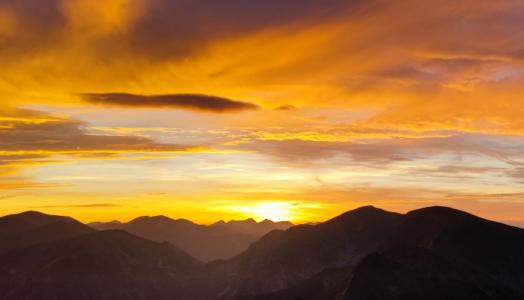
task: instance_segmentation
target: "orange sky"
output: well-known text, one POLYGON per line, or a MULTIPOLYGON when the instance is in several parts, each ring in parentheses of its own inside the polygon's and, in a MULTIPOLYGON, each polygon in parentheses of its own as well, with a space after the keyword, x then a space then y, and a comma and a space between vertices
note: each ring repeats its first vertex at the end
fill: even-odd
POLYGON ((281 0, 253 1, 225 0, 196 1, 192 0, 0 0, 0 209, 0 215, 31 209, 73 216, 84 221, 120 219, 127 220, 139 215, 164 214, 206 223, 221 219, 254 217, 301 222, 324 220, 348 209, 370 204, 399 212, 435 204, 451 206, 501 221, 524 222, 524 2, 515 0, 489 1, 281 0))

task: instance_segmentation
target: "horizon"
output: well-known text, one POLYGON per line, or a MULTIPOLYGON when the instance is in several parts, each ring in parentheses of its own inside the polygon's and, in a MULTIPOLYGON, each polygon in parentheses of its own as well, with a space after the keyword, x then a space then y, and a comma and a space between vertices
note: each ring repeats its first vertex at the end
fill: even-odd
POLYGON ((216 223, 223 222, 226 224, 234 222, 243 222, 253 220, 256 224, 260 224, 265 221, 269 221, 275 223, 280 223, 287 222, 294 226, 298 225, 317 224, 323 223, 349 212, 369 207, 379 210, 396 213, 404 215, 412 211, 431 208, 440 207, 447 208, 464 212, 485 219, 516 227, 524 228, 524 222, 517 220, 494 220, 463 210, 448 206, 442 206, 438 205, 421 207, 402 212, 398 211, 393 211, 370 205, 363 205, 342 212, 322 220, 302 222, 293 222, 289 220, 281 220, 277 221, 267 218, 259 218, 259 219, 251 217, 236 219, 217 219, 216 221, 208 223, 203 223, 192 220, 183 216, 171 216, 163 214, 141 215, 133 217, 129 219, 113 219, 101 220, 97 219, 89 220, 84 220, 76 218, 72 215, 63 215, 50 213, 40 210, 28 210, 2 215, 0 217, 11 215, 15 215, 32 212, 48 215, 65 216, 70 217, 84 224, 88 225, 94 223, 106 223, 117 222, 123 224, 128 223, 136 219, 143 217, 151 218, 160 217, 166 217, 175 221, 185 220, 197 225, 211 226, 216 223))
POLYGON ((0 185, 0 215, 31 209, 72 216, 82 220, 130 219, 134 216, 160 214, 185 217, 200 223, 211 223, 218 219, 266 218, 300 223, 321 221, 364 203, 400 212, 433 205, 451 206, 495 221, 524 223, 524 104, 522 98, 524 82, 523 2, 510 0, 478 4, 471 0, 389 2, 381 0, 333 1, 243 1, 139 0, 89 1, 84 0, 7 0, 0 3, 0 185))

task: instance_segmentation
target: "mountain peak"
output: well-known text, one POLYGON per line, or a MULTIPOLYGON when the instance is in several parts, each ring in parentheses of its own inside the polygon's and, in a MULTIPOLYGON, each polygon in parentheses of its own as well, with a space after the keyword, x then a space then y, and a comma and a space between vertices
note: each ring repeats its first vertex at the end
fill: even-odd
POLYGON ((343 220, 351 218, 368 217, 382 215, 397 214, 395 213, 386 211, 375 207, 370 205, 366 206, 364 206, 351 210, 350 210, 332 219, 332 221, 339 220, 343 220))
POLYGON ((73 221, 77 222, 73 218, 65 216, 51 215, 36 211, 30 210, 17 214, 8 215, 1 218, 4 220, 10 219, 15 221, 15 219, 20 221, 25 222, 36 225, 44 225, 52 222, 59 221, 73 221))
POLYGON ((158 215, 156 216, 141 216, 134 219, 129 222, 129 223, 146 222, 154 221, 155 222, 167 222, 176 221, 172 219, 163 215, 158 215))
POLYGON ((363 211, 383 211, 383 210, 372 205, 365 205, 367 206, 362 206, 354 209, 350 211, 356 212, 363 211))
POLYGON ((222 226, 226 224, 227 223, 223 220, 220 220, 210 225, 211 226, 222 226))
POLYGON ((177 219, 175 221, 186 224, 194 225, 198 226, 197 224, 187 219, 181 218, 177 219))
POLYGON ((243 224, 241 223, 250 224, 256 224, 257 222, 252 218, 247 218, 249 219, 241 220, 230 220, 230 221, 226 223, 229 224, 243 224))
POLYGON ((443 206, 430 206, 432 207, 427 207, 410 211, 405 215, 410 216, 422 216, 427 217, 429 216, 435 218, 453 218, 476 217, 463 211, 449 207, 443 206))
POLYGON ((15 215, 22 216, 41 216, 48 215, 41 212, 32 210, 28 210, 28 211, 21 212, 21 213, 15 215))

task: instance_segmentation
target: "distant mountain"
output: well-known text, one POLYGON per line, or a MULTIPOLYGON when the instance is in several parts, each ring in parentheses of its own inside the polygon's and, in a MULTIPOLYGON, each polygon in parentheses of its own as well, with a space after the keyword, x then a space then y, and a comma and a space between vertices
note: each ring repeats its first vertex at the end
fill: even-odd
POLYGON ((43 243, 5 254, 0 256, 0 299, 10 300, 29 299, 100 299, 104 300, 153 299, 188 299, 184 285, 189 274, 201 268, 201 263, 168 243, 158 243, 137 237, 123 231, 104 231, 91 233, 66 240, 43 243))
POLYGON ((88 226, 97 230, 109 230, 116 229, 122 226, 122 224, 121 222, 117 220, 112 220, 114 221, 106 222, 94 222, 86 224, 88 225, 88 226))
POLYGON ((260 222, 257 222, 253 219, 248 219, 244 220, 232 220, 228 222, 220 221, 215 223, 210 226, 215 227, 226 228, 232 231, 258 236, 262 236, 268 233, 273 230, 285 230, 295 225, 288 221, 273 222, 273 221, 266 219, 260 222))
POLYGON ((91 227, 99 230, 116 229, 124 230, 133 234, 156 241, 167 241, 190 254, 200 260, 206 262, 219 259, 226 259, 234 256, 242 252, 247 249, 249 245, 255 241, 261 236, 275 229, 286 229, 293 225, 288 222, 281 222, 275 223, 268 220, 258 223, 251 219, 243 221, 218 222, 210 226, 200 225, 184 219, 173 219, 163 216, 152 216, 154 217, 143 216, 135 219, 127 223, 122 223, 115 221, 108 223, 97 222, 88 224, 91 227))

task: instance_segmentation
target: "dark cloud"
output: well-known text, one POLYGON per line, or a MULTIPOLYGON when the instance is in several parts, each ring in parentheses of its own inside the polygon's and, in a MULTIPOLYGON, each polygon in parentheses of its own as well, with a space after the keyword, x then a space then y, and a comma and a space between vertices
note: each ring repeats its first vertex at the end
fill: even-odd
POLYGON ((201 1, 187 0, 152 0, 147 2, 145 16, 135 24, 128 37, 133 50, 144 53, 151 57, 182 57, 206 47, 210 41, 219 39, 230 38, 256 32, 268 28, 273 28, 285 25, 301 24, 333 19, 346 13, 345 17, 350 17, 352 13, 357 13, 366 7, 371 6, 381 0, 365 1, 359 0, 353 1, 327 0, 323 1, 313 0, 277 0, 255 1, 233 0, 205 0, 201 1))
POLYGON ((155 95, 141 95, 122 93, 86 93, 81 96, 89 102, 102 105, 108 105, 128 107, 145 107, 168 108, 184 109, 201 111, 216 112, 230 112, 248 110, 256 110, 258 106, 251 103, 238 101, 220 97, 207 95, 195 94, 177 94, 155 95))
POLYGON ((44 46, 50 46, 58 42, 62 37, 61 35, 66 27, 67 21, 63 13, 62 8, 61 1, 57 0, 0 0, 0 9, 6 9, 13 14, 17 21, 17 32, 4 39, 0 33, 0 41, 2 44, 0 48, 0 53, 16 54, 20 51, 33 51, 44 46))
MULTIPOLYGON (((368 1, 312 0, 277 0, 255 1, 231 0, 154 0, 140 1, 130 1, 126 4, 140 11, 140 15, 130 27, 100 38, 96 43, 97 49, 92 50, 102 58, 117 51, 147 57, 154 60, 159 59, 185 58, 203 50, 213 41, 241 36, 265 29, 296 24, 315 23, 324 20, 332 20, 337 16, 341 17, 344 13, 359 12, 363 8, 381 0, 368 1)), ((26 49, 31 45, 36 48, 57 46, 55 37, 59 38, 68 30, 69 22, 67 12, 64 8, 64 2, 60 0, 0 0, 0 7, 5 7, 13 12, 21 27, 17 28, 17 34, 10 37, 9 46, 14 50, 26 49)))
POLYGON ((282 105, 277 107, 276 110, 288 111, 291 110, 296 110, 297 108, 293 105, 287 104, 289 105, 282 105))

